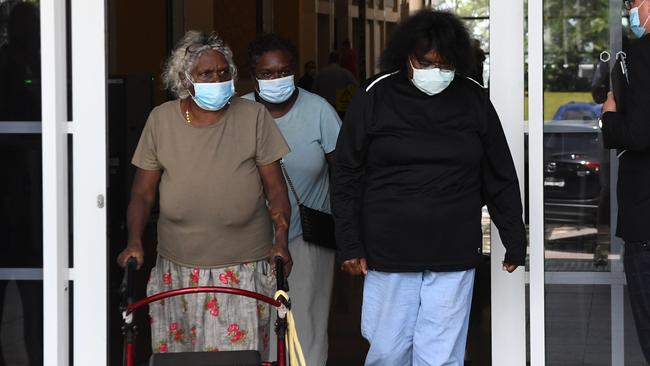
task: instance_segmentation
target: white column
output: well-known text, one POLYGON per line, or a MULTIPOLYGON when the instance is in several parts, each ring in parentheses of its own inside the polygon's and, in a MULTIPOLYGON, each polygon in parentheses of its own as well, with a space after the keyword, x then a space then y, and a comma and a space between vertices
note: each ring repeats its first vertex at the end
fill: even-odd
POLYGON ((66 22, 65 1, 43 0, 40 4, 40 18, 42 94, 42 154, 43 220, 43 307, 44 366, 69 365, 68 347, 69 343, 68 248, 68 194, 67 139, 66 44, 66 22))
MULTIPOLYGON (((524 186, 524 134, 523 125, 524 89, 523 50, 524 22, 523 2, 499 1, 490 1, 490 81, 491 99, 500 117, 513 157, 522 190, 524 186)), ((494 224, 491 239, 491 300, 492 322, 492 364, 502 366, 520 366, 526 364, 526 333, 524 268, 522 267, 510 274, 502 270, 502 262, 505 252, 494 224)))
POLYGON ((73 108, 74 142, 73 153, 74 233, 74 365, 107 365, 107 227, 105 203, 107 178, 106 169, 106 47, 105 0, 71 0, 72 32, 73 108))
POLYGON ((529 103, 529 179, 530 260, 530 348, 531 366, 545 366, 545 303, 544 234, 543 141, 544 118, 543 113, 544 93, 543 78, 543 0, 528 0, 528 49, 529 103))

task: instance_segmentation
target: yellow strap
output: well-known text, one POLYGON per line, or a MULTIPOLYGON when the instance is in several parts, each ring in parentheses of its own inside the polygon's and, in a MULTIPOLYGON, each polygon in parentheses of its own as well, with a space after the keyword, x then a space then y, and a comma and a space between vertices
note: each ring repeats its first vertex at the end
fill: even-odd
MULTIPOLYGON (((307 366, 303 353, 296 330, 294 317, 293 316, 291 310, 287 309, 287 346, 289 355, 290 365, 295 366, 307 366)), ((287 292, 278 289, 274 297, 276 301, 281 295, 287 300, 289 300, 289 296, 287 292)))

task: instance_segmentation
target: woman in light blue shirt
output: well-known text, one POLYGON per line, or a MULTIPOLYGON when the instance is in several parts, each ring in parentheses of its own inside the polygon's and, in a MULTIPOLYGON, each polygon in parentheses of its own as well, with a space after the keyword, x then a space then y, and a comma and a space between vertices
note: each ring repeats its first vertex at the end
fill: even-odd
MULTIPOLYGON (((249 47, 249 57, 252 76, 256 81, 255 91, 242 97, 263 103, 272 115, 290 147, 291 152, 284 157, 286 172, 304 206, 330 213, 329 168, 334 162, 333 157, 341 122, 334 108, 322 97, 295 86, 294 82, 298 61, 295 47, 286 40, 274 34, 262 34, 249 47)), ((326 364, 328 351, 327 328, 334 269, 334 251, 303 240, 298 206, 295 195, 289 192, 292 209, 289 236, 289 249, 294 263, 290 279, 292 302, 297 329, 308 366, 322 366, 326 364)))

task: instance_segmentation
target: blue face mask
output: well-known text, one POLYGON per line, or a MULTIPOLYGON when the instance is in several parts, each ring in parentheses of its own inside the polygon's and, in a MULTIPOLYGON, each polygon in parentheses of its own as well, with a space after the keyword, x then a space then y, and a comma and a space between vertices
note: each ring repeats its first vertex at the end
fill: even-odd
POLYGON ((645 0, 637 7, 635 7, 630 10, 630 14, 629 18, 630 22, 630 27, 633 33, 635 34, 637 38, 640 38, 646 33, 645 26, 648 21, 649 17, 647 17, 642 26, 641 24, 638 12, 640 6, 642 6, 645 2, 645 0))
POLYGON ((288 100, 295 91, 294 75, 291 75, 286 77, 268 80, 258 80, 259 90, 258 95, 264 100, 270 103, 277 104, 282 103, 288 100))
MULTIPOLYGON (((412 82, 419 90, 430 96, 437 94, 446 89, 453 80, 456 72, 452 70, 444 70, 439 68, 425 69, 418 69, 414 67, 412 63, 411 64, 413 71, 413 75, 412 82)), ((411 61, 409 57, 409 63, 411 61)))
POLYGON ((223 82, 207 83, 196 83, 192 82, 190 77, 187 74, 186 76, 194 86, 194 94, 192 98, 197 105, 202 109, 210 111, 216 111, 222 109, 230 100, 234 94, 235 90, 233 80, 223 82))

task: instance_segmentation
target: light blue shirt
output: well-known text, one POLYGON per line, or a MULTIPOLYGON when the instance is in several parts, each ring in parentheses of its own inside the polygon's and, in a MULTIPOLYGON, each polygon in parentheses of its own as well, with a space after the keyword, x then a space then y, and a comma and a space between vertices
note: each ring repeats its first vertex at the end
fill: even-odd
MULTIPOLYGON (((291 150, 283 159, 288 174, 303 204, 308 207, 330 213, 330 206, 329 177, 328 166, 325 156, 335 150, 337 140, 341 124, 341 120, 332 106, 323 98, 298 87, 299 91, 297 99, 289 112, 283 116, 275 120, 291 150)), ((293 194, 288 187, 290 201, 292 210, 289 233, 289 240, 302 235, 298 206, 293 194)), ((253 92, 241 97, 255 101, 253 92)))

